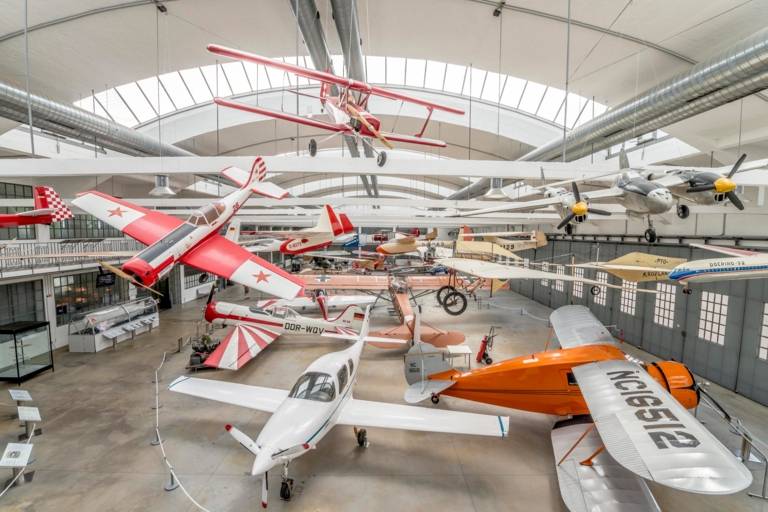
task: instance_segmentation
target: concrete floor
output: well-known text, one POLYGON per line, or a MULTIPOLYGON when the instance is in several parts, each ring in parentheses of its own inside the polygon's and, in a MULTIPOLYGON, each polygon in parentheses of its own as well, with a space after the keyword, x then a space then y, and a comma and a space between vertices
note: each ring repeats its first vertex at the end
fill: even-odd
MULTIPOLYGON (((159 448, 150 446, 153 435, 153 373, 164 351, 174 349, 177 337, 193 333, 203 305, 201 300, 162 314, 159 330, 98 354, 56 353, 56 369, 25 383, 43 414, 43 435, 34 440, 34 482, 12 490, 0 500, 0 511, 196 511, 181 491, 163 492, 167 476, 159 448)), ((370 448, 358 448, 350 428, 336 427, 313 452, 291 463, 291 476, 296 480, 295 497, 290 503, 278 499, 279 471, 270 475, 270 510, 311 511, 534 511, 565 510, 559 496, 550 441, 551 417, 502 409, 446 397, 438 404, 441 408, 511 415, 510 437, 504 440, 375 429, 369 429, 370 448)), ((160 422, 167 453, 190 493, 211 511, 259 509, 259 483, 247 475, 253 458, 224 431, 224 423, 233 423, 254 438, 269 415, 168 392, 164 387, 185 370, 189 349, 169 358, 162 373, 160 422)), ((549 309, 509 292, 494 299, 493 307, 478 308, 474 303, 462 317, 450 317, 437 308, 433 296, 423 298, 425 320, 436 326, 464 331, 474 351, 489 325, 504 326, 493 353, 495 360, 543 349, 550 333, 545 324, 513 312, 522 305, 537 316, 547 317, 549 309)), ((288 389, 303 369, 318 356, 345 346, 342 342, 325 341, 314 343, 286 335, 239 372, 207 372, 199 376, 288 389)), ((355 397, 400 403, 405 386, 402 369, 402 352, 366 347, 355 397)), ((688 511, 768 511, 768 502, 748 497, 746 493, 725 497, 693 495, 655 486, 651 487, 663 510, 688 511)), ((762 438, 768 440, 768 409, 713 385, 712 392, 762 438)), ((12 441, 21 430, 15 420, 0 416, 0 442, 12 441)), ((381 307, 374 318, 375 328, 396 324, 381 307)), ((240 287, 222 292, 221 299, 242 300, 240 287)), ((724 440, 728 434, 719 422, 707 419, 707 424, 724 440)), ((735 448, 739 441, 731 437, 726 441, 735 448)), ((653 359, 635 349, 633 355, 653 359)), ((757 473, 755 488, 761 483, 761 473, 757 473)))

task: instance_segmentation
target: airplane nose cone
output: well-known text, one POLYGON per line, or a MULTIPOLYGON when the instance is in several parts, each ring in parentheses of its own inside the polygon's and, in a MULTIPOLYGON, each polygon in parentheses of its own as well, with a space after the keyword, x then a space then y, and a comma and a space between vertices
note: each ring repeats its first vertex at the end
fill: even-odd
POLYGON ((648 193, 648 198, 651 205, 651 213, 663 213, 669 210, 673 204, 673 197, 669 190, 665 188, 659 188, 648 193))
POLYGON ((272 458, 271 454, 277 451, 273 448, 268 446, 263 446, 260 450, 254 461, 251 472, 251 475, 257 475, 264 474, 276 465, 276 461, 272 458))
POLYGON ((736 184, 730 179, 725 177, 721 177, 714 182, 715 191, 720 194, 725 194, 734 191, 736 188, 736 184))
POLYGON ((587 215, 588 210, 588 206, 583 200, 574 204, 571 209, 574 215, 578 217, 582 217, 587 215))

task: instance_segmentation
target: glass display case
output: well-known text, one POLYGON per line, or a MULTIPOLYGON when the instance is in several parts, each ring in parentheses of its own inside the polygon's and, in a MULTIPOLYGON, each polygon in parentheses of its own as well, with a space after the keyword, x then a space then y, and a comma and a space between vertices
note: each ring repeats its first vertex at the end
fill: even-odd
POLYGON ((138 335, 148 332, 159 326, 159 317, 157 305, 157 301, 150 297, 146 297, 96 310, 79 315, 69 324, 69 351, 74 352, 97 352, 116 345, 123 341, 133 339, 138 335))
POLYGON ((48 322, 42 321, 19 321, 0 326, 0 381, 8 381, 19 383, 35 375, 48 369, 53 369, 52 344, 48 322))

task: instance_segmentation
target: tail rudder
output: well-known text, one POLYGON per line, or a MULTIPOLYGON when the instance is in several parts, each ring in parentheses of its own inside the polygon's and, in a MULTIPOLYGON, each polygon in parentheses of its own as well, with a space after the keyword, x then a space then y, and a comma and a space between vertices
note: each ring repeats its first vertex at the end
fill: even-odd
POLYGON ((220 172, 225 176, 239 186, 241 190, 249 190, 257 194, 267 197, 277 199, 282 199, 288 195, 288 191, 274 183, 265 181, 267 172, 266 164, 263 158, 259 156, 254 159, 254 161, 249 172, 237 167, 229 167, 220 172))
POLYGON ((339 217, 342 228, 344 234, 346 234, 354 232, 354 227, 353 225, 345 213, 339 213, 339 217))
POLYGON ((316 229, 323 232, 332 233, 335 237, 343 233, 344 229, 335 212, 331 206, 326 204, 317 222, 316 229))
POLYGON ((366 308, 362 322, 358 339, 358 343, 364 343, 366 338, 367 338, 369 333, 370 327, 370 319, 371 315, 370 314, 371 307, 369 304, 366 308))
POLYGON ((60 196, 52 187, 44 186, 39 186, 34 188, 34 209, 49 209, 53 210, 52 215, 52 222, 57 222, 72 218, 74 217, 73 213, 60 196))
POLYGON ((252 164, 247 182, 243 184, 241 188, 246 189, 251 189, 254 184, 262 182, 266 176, 266 164, 261 156, 257 156, 252 164))

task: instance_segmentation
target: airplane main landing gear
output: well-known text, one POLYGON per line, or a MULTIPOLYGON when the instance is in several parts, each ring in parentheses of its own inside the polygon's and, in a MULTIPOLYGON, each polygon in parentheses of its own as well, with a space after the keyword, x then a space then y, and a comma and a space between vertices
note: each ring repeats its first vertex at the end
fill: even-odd
POLYGON ((648 221, 648 229, 644 233, 644 237, 647 242, 651 244, 657 242, 657 235, 649 216, 648 221))
POLYGON ((436 293, 437 301, 441 306, 444 304, 445 298, 447 295, 456 291, 455 287, 447 285, 438 289, 436 293))
POLYGON ((359 429, 355 427, 354 431, 357 441, 359 447, 363 448, 367 448, 369 445, 367 437, 367 433, 366 429, 359 429))
POLYGON ((313 138, 314 139, 310 139, 308 147, 309 154, 313 157, 316 156, 318 147, 317 146, 317 141, 313 138))
POLYGON ((457 291, 454 291, 447 294, 445 297, 442 305, 444 310, 449 314, 453 316, 459 316, 466 310, 468 303, 466 296, 462 293, 457 291))
POLYGON ((294 480, 288 477, 288 462, 285 462, 283 466, 282 481, 280 491, 280 495, 281 499, 288 502, 291 498, 294 485, 294 480))
POLYGON ((387 153, 384 151, 380 151, 377 156, 377 164, 379 167, 383 167, 386 163, 387 159, 387 153))
POLYGON ((690 208, 686 205, 681 204, 677 206, 676 210, 677 216, 681 219, 685 219, 689 217, 690 213, 690 208))

